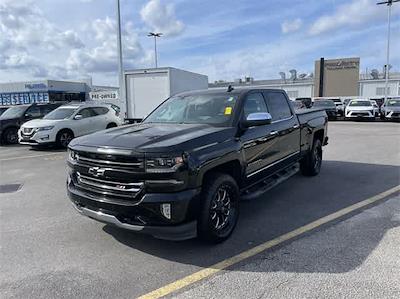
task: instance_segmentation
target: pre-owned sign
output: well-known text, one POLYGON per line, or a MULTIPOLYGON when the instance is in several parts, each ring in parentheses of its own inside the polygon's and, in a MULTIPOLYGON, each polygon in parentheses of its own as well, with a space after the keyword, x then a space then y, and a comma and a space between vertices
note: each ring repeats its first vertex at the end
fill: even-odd
POLYGON ((111 100, 118 100, 118 92, 116 91, 96 91, 94 92, 90 92, 89 95, 90 99, 93 100, 100 100, 104 101, 111 100))

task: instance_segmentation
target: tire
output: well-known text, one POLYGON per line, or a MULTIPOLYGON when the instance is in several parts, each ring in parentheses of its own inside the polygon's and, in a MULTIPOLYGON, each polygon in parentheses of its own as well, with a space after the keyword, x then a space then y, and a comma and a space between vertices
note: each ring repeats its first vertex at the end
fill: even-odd
POLYGON ((114 123, 109 123, 106 127, 106 129, 117 127, 118 126, 114 123))
POLYGON ((56 139, 56 143, 57 147, 62 148, 67 148, 67 147, 69 143, 74 137, 73 133, 69 130, 62 130, 57 134, 56 139))
POLYGON ((322 162, 322 144, 320 139, 314 139, 314 141, 310 152, 304 157, 300 163, 300 169, 303 175, 308 176, 314 176, 319 174, 321 168, 322 162))
POLYGON ((2 138, 4 140, 2 140, 4 144, 17 144, 18 142, 18 129, 14 127, 10 127, 12 128, 7 128, 4 132, 2 138))
POLYGON ((201 197, 201 209, 198 221, 198 235, 200 239, 210 243, 219 243, 225 241, 233 232, 238 220, 239 212, 239 189, 235 180, 229 175, 221 173, 213 173, 204 181, 201 197))

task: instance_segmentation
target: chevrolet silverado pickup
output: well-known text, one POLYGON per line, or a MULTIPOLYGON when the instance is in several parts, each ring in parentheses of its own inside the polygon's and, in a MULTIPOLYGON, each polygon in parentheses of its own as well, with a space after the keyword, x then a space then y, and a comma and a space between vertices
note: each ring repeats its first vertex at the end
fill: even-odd
POLYGON ((226 240, 234 230, 239 214, 239 199, 249 199, 266 191, 283 177, 288 177, 299 169, 305 176, 314 176, 320 172, 322 160, 322 146, 327 144, 327 116, 324 110, 310 109, 295 112, 285 92, 281 90, 263 89, 234 89, 230 87, 226 90, 210 90, 186 92, 171 97, 162 103, 139 124, 128 125, 73 139, 69 145, 67 191, 70 199, 78 212, 101 222, 134 231, 149 234, 161 239, 182 240, 198 236, 204 240, 217 243, 226 240))

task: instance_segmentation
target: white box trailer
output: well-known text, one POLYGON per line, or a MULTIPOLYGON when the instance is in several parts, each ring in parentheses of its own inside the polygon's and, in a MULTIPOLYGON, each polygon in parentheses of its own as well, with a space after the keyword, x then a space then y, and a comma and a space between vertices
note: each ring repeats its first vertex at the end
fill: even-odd
POLYGON ((147 115, 163 101, 171 96, 181 92, 208 88, 208 76, 170 67, 165 67, 161 68, 144 69, 125 71, 124 75, 127 101, 126 114, 128 119, 142 119, 147 115))

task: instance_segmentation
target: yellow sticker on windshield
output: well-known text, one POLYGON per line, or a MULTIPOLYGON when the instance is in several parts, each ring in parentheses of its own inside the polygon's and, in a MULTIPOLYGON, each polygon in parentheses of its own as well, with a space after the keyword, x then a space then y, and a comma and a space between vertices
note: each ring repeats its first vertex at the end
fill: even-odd
POLYGON ((231 115, 232 113, 232 107, 225 107, 225 111, 224 114, 227 115, 231 115))

